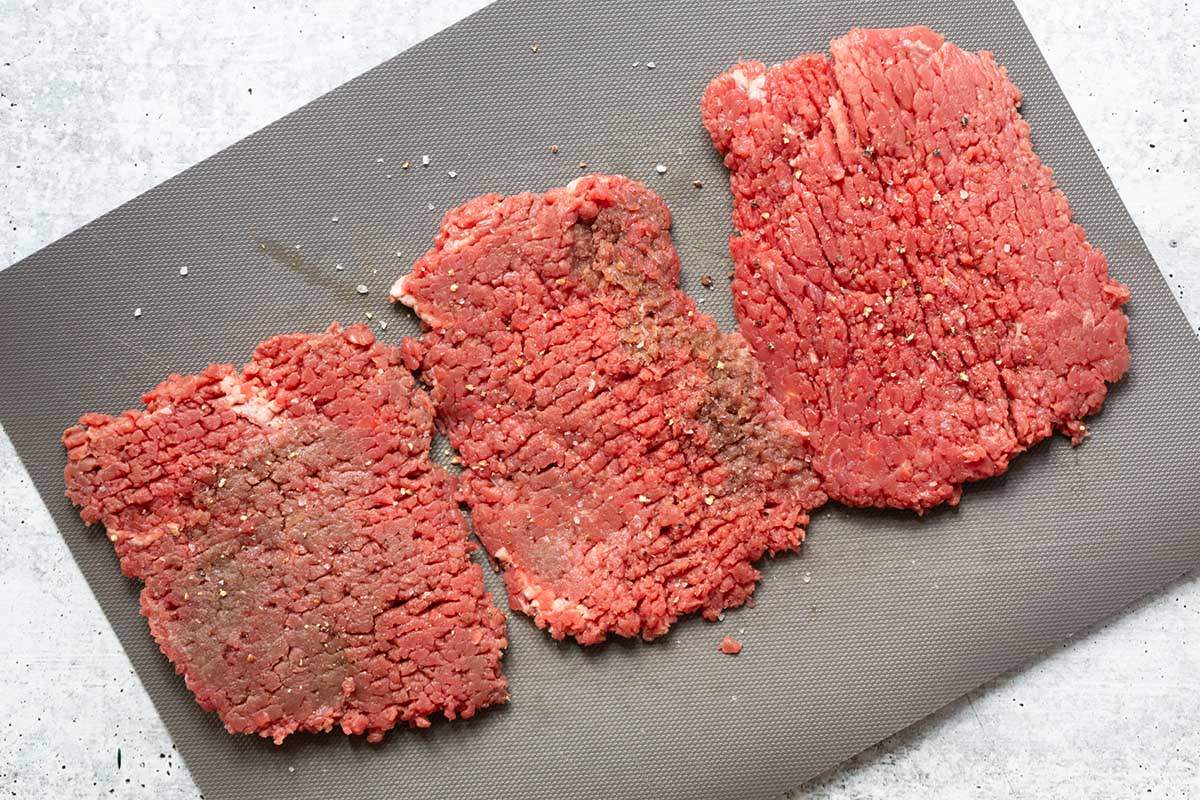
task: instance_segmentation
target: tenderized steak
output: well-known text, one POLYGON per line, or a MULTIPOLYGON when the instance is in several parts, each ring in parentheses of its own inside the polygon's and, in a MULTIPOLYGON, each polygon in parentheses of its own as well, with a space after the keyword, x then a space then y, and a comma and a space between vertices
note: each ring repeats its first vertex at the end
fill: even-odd
POLYGON ((1087 432, 1081 419, 1101 408, 1107 383, 1119 379, 1128 366, 1126 287, 1108 277, 1105 257, 1086 242, 1051 174, 1030 148, 1029 127, 1017 111, 1021 95, 988 53, 967 53, 925 28, 855 31, 831 43, 832 60, 812 54, 769 69, 757 62, 741 63, 709 84, 701 104, 704 122, 731 172, 737 234, 730 242, 737 273, 732 287, 740 324, 788 415, 809 432, 814 466, 830 496, 848 504, 924 508, 959 499, 962 483, 1003 472, 1014 455, 1060 429, 1079 444, 1087 432))
POLYGON ((427 457, 432 431, 432 404, 401 364, 399 349, 378 343, 361 324, 342 331, 335 325, 322 335, 282 335, 263 342, 240 375, 232 365, 212 364, 196 376, 173 375, 142 398, 147 408, 112 416, 88 414, 62 437, 68 450, 67 493, 88 523, 103 522, 126 575, 142 579, 141 606, 154 637, 203 707, 217 712, 230 733, 258 733, 279 742, 294 731, 329 731, 334 725, 376 741, 399 721, 426 727, 437 710, 453 720, 508 698, 500 660, 505 645, 505 618, 484 590, 481 568, 470 560, 467 525, 454 500, 454 479, 427 457))
POLYGON ((462 485, 477 535, 503 568, 512 604, 554 635, 593 644, 611 633, 648 639, 662 635, 678 616, 699 610, 709 619, 749 599, 759 574, 752 563, 766 553, 798 548, 810 510, 825 500, 786 419, 764 389, 762 371, 739 335, 725 335, 677 286, 680 265, 669 236, 670 213, 660 198, 639 184, 621 177, 587 176, 542 195, 483 196, 447 214, 434 246, 392 290, 393 297, 415 308, 428 330, 405 350, 431 387, 439 421, 464 461, 462 485))

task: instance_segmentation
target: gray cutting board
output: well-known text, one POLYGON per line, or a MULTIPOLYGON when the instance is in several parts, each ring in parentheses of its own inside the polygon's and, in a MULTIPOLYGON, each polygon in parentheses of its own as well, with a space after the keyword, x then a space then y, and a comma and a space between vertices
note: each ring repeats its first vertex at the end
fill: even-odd
POLYGON ((7 430, 206 797, 496 798, 769 797, 801 782, 1200 564, 1200 348, 1013 5, 977 0, 956 3, 602 2, 559 4, 508 0, 497 4, 345 85, 0 274, 0 421, 7 430), (544 189, 580 175, 579 164, 644 180, 671 202, 686 289, 730 328, 726 241, 730 226, 726 175, 700 124, 697 106, 705 82, 741 57, 773 61, 820 49, 850 27, 927 23, 967 49, 990 48, 1024 91, 1036 148, 1053 168, 1091 239, 1108 253, 1114 275, 1130 285, 1132 370, 1091 425, 1095 436, 1076 450, 1058 438, 1019 458, 1008 475, 966 489, 961 507, 926 515, 855 511, 831 505, 814 516, 805 553, 768 563, 755 608, 732 612, 720 626, 689 619, 654 645, 618 642, 586 650, 552 641, 515 615, 506 663, 514 700, 470 722, 394 733, 379 747, 338 735, 292 737, 284 746, 224 733, 216 717, 200 711, 153 643, 105 536, 84 528, 62 495, 60 432, 86 410, 120 411, 170 371, 192 372, 211 360, 243 362, 256 342, 276 333, 362 319, 368 310, 391 323, 382 337, 393 342, 418 329, 409 312, 386 306, 386 288, 428 247, 443 211, 478 193, 544 189), (745 651, 735 659, 717 653, 720 638, 744 628, 745 651), (704 273, 719 277, 713 290, 699 286, 704 273))

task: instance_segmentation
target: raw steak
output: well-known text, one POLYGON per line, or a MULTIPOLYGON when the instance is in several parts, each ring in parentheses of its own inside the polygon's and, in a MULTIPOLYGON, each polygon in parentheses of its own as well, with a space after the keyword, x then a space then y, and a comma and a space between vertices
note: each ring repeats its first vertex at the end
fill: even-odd
POLYGON ((1014 455, 1060 429, 1078 444, 1087 433, 1082 418, 1099 410, 1110 383, 1127 370, 1125 287, 1108 276, 1105 257, 1086 242, 1051 174, 1031 149, 1028 126, 1018 113, 1020 93, 988 53, 966 53, 926 28, 854 31, 831 43, 832 59, 812 54, 769 69, 757 62, 741 63, 709 84, 701 104, 705 124, 729 167, 734 198, 735 305, 740 324, 786 413, 809 433, 814 466, 830 496, 849 504, 921 508, 959 500, 962 483, 1003 472, 1014 455))
POLYGON ((113 417, 89 413, 62 437, 68 450, 67 493, 88 523, 103 522, 126 575, 142 579, 141 608, 158 643, 203 707, 217 712, 231 733, 258 733, 279 742, 294 731, 328 731, 334 726, 376 741, 399 721, 426 727, 433 712, 460 718, 508 697, 500 659, 506 643, 504 617, 484 590, 481 568, 470 560, 467 525, 454 500, 454 478, 428 459, 433 407, 401 364, 399 349, 379 344, 361 324, 342 331, 336 325, 323 335, 280 335, 261 344, 241 375, 230 365, 213 364, 194 376, 173 375, 143 398, 146 407, 113 417))
POLYGON ((407 352, 431 385, 439 421, 464 462, 462 485, 477 535, 503 569, 512 604, 554 635, 593 644, 611 633, 648 639, 662 635, 678 616, 699 610, 710 619, 750 598, 758 575, 753 563, 765 553, 798 548, 810 510, 825 499, 785 418, 765 390, 761 370, 739 335, 725 335, 677 287, 680 266, 669 236, 670 214, 662 200, 643 186, 620 177, 586 176, 544 195, 484 196, 448 213, 434 246, 393 289, 393 297, 415 308, 428 330, 407 352))

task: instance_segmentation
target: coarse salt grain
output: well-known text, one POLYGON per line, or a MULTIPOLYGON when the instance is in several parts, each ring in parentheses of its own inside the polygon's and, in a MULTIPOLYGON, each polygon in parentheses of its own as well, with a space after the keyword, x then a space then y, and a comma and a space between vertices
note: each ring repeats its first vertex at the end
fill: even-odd
POLYGON ((368 294, 369 290, 367 286, 362 284, 356 285, 356 290, 359 294, 363 295, 368 294))

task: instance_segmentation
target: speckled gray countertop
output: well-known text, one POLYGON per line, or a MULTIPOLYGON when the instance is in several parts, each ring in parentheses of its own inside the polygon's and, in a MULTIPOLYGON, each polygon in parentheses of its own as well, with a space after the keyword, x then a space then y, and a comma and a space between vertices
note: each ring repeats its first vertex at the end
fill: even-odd
MULTIPOLYGON (((256 2, 152 3, 130 1, 42 4, 0 0, 0 265, 17 260, 484 5, 483 0, 365 0, 325 4, 256 2)), ((1021 670, 968 695, 790 796, 796 798, 844 799, 1200 797, 1200 578, 1193 575, 1021 670)), ((0 434, 0 788, 5 796, 195 798, 199 793, 4 433, 0 434)), ((1200 5, 1180 0, 1138 0, 1122 4, 1083 0, 1018 0, 1018 5, 1193 326, 1200 325, 1200 164, 1200 5)))

